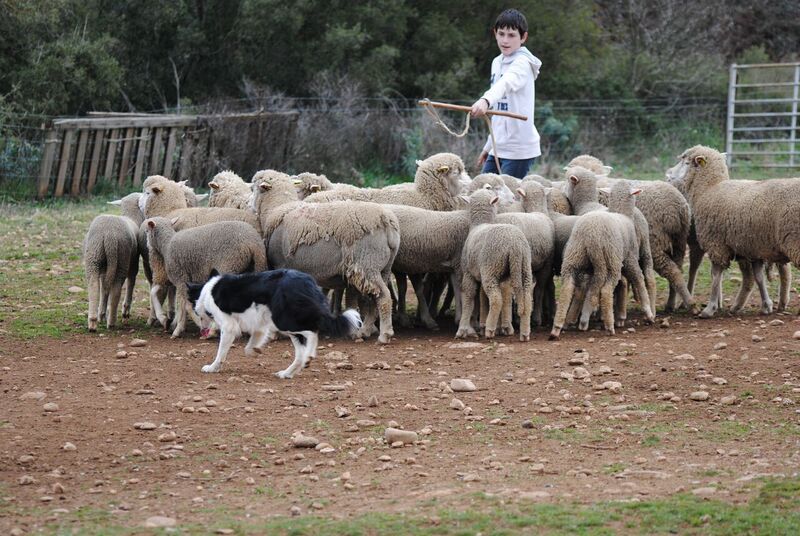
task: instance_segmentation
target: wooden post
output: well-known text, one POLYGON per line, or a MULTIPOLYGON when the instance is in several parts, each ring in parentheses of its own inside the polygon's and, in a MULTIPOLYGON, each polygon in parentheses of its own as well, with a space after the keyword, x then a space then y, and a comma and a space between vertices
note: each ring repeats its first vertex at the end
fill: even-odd
POLYGON ((96 132, 89 171, 87 182, 87 188, 86 190, 87 194, 91 194, 95 185, 100 162, 100 158, 104 137, 105 130, 97 130, 96 132))
POLYGON ((789 150, 790 152, 789 165, 794 167, 795 163, 796 136, 798 113, 798 100, 800 97, 800 64, 796 65, 795 64, 793 86, 793 97, 791 109, 791 116, 790 125, 791 125, 789 150))
POLYGON ((118 138, 120 131, 117 129, 112 129, 110 135, 108 142, 108 148, 106 158, 104 174, 105 180, 111 180, 115 162, 118 143, 118 138))
POLYGON ((174 153, 176 145, 177 130, 176 126, 169 129, 169 136, 166 151, 165 161, 162 175, 168 178, 171 178, 174 153))
POLYGON ((137 187, 141 185, 143 167, 146 155, 146 151, 149 141, 150 129, 146 127, 141 129, 141 134, 139 138, 139 144, 136 158, 135 169, 133 177, 133 186, 137 187))
POLYGON ((161 171, 161 165, 163 161, 161 154, 163 146, 163 138, 164 128, 156 128, 153 138, 153 142, 151 155, 147 170, 145 175, 157 174, 160 169, 161 171))
POLYGON ((188 180, 191 178, 191 174, 193 155, 195 151, 196 139, 196 131, 184 131, 178 174, 179 180, 188 180))
POLYGON ((731 64, 729 71, 728 100, 727 114, 726 151, 727 155, 726 158, 728 167, 732 166, 733 160, 734 113, 735 107, 736 86, 737 72, 737 64, 731 64))
POLYGON ((71 147, 75 131, 73 130, 66 130, 61 149, 58 174, 54 194, 55 197, 61 197, 64 192, 65 181, 69 163, 69 158, 71 151, 71 147))
POLYGON ((47 132, 43 157, 38 183, 37 194, 40 199, 46 195, 49 187, 49 183, 57 147, 59 142, 58 131, 52 129, 47 132))
POLYGON ((135 130, 134 128, 127 128, 124 135, 121 164, 119 170, 118 183, 119 186, 124 186, 129 170, 130 156, 134 140, 135 130))
POLYGON ((81 130, 79 138, 78 147, 73 168, 73 171, 70 195, 77 197, 80 193, 81 178, 83 174, 84 164, 89 132, 88 130, 81 130))

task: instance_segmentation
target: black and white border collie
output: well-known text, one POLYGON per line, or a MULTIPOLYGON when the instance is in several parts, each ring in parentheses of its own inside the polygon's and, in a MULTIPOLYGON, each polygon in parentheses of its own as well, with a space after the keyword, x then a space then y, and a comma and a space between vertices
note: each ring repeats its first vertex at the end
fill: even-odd
POLYGON ((256 273, 218 275, 215 271, 205 284, 188 283, 188 294, 201 321, 201 337, 209 332, 213 320, 220 329, 220 342, 214 362, 201 368, 203 372, 217 372, 223 363, 234 340, 243 333, 249 333, 250 337, 244 352, 248 357, 260 354, 265 343, 277 332, 287 335, 295 347, 295 358, 289 367, 275 374, 282 379, 291 378, 316 355, 319 334, 338 336, 350 335, 361 327, 361 317, 355 310, 348 310, 338 316, 331 313, 329 303, 314 279, 306 273, 289 269, 281 269, 256 273))

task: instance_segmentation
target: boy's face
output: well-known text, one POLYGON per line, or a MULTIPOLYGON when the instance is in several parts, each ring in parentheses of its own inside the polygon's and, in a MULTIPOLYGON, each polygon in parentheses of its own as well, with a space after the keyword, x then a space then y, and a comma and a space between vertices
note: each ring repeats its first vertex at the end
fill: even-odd
POLYGON ((518 50, 526 40, 528 35, 527 32, 521 35, 517 29, 507 28, 497 28, 493 32, 500 50, 504 56, 509 56, 518 50))

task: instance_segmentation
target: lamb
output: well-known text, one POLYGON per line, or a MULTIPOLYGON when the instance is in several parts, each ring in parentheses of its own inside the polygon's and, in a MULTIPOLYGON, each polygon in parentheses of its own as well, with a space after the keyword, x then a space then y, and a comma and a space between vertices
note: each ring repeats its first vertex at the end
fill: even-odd
POLYGON ((312 173, 305 172, 291 177, 297 188, 299 200, 303 200, 314 193, 335 190, 344 190, 355 192, 360 189, 353 185, 341 183, 333 183, 324 175, 319 175, 312 173))
MULTIPOLYGON (((691 290, 683 278, 682 267, 691 223, 689 207, 681 192, 666 183, 658 181, 634 181, 634 186, 642 190, 636 201, 636 206, 648 222, 650 247, 655 271, 667 279, 670 288, 665 310, 670 311, 675 309, 677 296, 680 296, 685 306, 696 312, 696 306, 691 295, 691 290)), ((598 184, 602 186, 611 186, 620 179, 613 179, 606 176, 612 168, 606 166, 598 159, 589 155, 582 155, 572 160, 570 164, 576 163, 583 166, 601 176, 598 184)), ((653 298, 653 307, 655 307, 655 295, 653 298)))
POLYGON ((380 320, 379 343, 388 343, 393 335, 391 312, 392 308, 391 296, 387 285, 400 241, 398 221, 392 212, 378 204, 353 201, 344 201, 325 203, 307 203, 299 200, 292 180, 288 175, 272 170, 262 170, 253 177, 254 208, 259 218, 270 264, 273 268, 293 268, 311 274, 323 288, 351 288, 361 296, 366 312, 359 336, 368 337, 374 329, 376 307, 380 320))
POLYGON ((707 253, 712 264, 712 286, 710 300, 700 317, 711 318, 719 307, 721 292, 721 276, 733 258, 742 257, 751 261, 755 278, 761 292, 762 304, 772 305, 763 278, 763 261, 782 263, 790 261, 796 265, 800 258, 800 181, 793 179, 775 179, 761 182, 745 183, 730 180, 724 156, 714 149, 698 145, 687 150, 680 157, 678 163, 666 172, 668 182, 681 185, 686 193, 693 215, 699 244, 707 253))
POLYGON ((562 288, 550 339, 557 340, 563 327, 566 315, 581 275, 591 274, 588 294, 593 306, 599 294, 601 314, 605 328, 609 334, 614 334, 613 290, 617 283, 623 275, 633 284, 648 322, 654 318, 649 302, 648 296, 639 262, 638 242, 632 217, 633 211, 633 192, 628 188, 615 188, 610 205, 616 212, 590 211, 578 219, 565 249, 561 270, 562 278, 562 288))
POLYGON ((463 188, 467 187, 470 181, 460 157, 451 153, 439 153, 419 162, 413 186, 400 185, 380 189, 362 188, 356 190, 340 189, 316 193, 306 198, 306 201, 314 203, 345 200, 350 200, 414 206, 431 210, 446 211, 459 209, 460 205, 459 197, 463 188))
MULTIPOLYGON (((501 206, 508 206, 515 202, 516 198, 514 192, 506 183, 502 175, 491 173, 484 173, 476 176, 472 179, 466 190, 466 194, 469 195, 479 189, 488 189, 494 191, 499 196, 501 206)), ((518 183, 515 188, 519 186, 518 183)))
POLYGON ((213 179, 209 183, 210 193, 208 206, 214 208, 226 208, 247 209, 250 203, 250 197, 252 193, 251 185, 247 183, 231 170, 225 170, 215 175, 213 179))
MULTIPOLYGON (((208 281, 213 269, 221 273, 239 273, 251 271, 263 271, 267 269, 266 251, 260 235, 247 223, 236 221, 227 221, 212 223, 178 232, 173 229, 173 222, 163 217, 152 217, 144 222, 147 234, 148 248, 152 259, 156 254, 163 259, 168 280, 176 289, 176 308, 175 327, 171 337, 176 339, 185 331, 187 313, 195 318, 187 292, 187 282, 198 283, 208 281)), ((159 301, 154 298, 160 289, 157 282, 151 289, 151 304, 155 306, 158 319, 166 325, 166 319, 159 301)))
POLYGON ((462 312, 456 337, 478 336, 471 324, 475 297, 480 284, 482 292, 488 297, 489 307, 485 327, 485 337, 494 338, 503 302, 501 284, 509 280, 516 299, 520 321, 520 341, 530 341, 530 320, 532 304, 533 279, 531 269, 531 256, 530 247, 524 233, 515 225, 493 223, 497 215, 498 196, 485 188, 473 193, 469 199, 470 232, 463 247, 461 265, 463 272, 461 293, 462 303, 462 312))
POLYGON ((107 329, 116 325, 117 311, 122 290, 122 285, 126 284, 126 294, 123 304, 123 318, 129 318, 136 277, 138 272, 139 256, 137 233, 138 229, 135 219, 139 210, 133 210, 137 202, 137 194, 131 194, 115 203, 122 207, 124 213, 120 216, 104 214, 98 216, 92 221, 83 242, 83 257, 88 293, 88 329, 92 332, 97 330, 98 320, 107 319, 107 329))

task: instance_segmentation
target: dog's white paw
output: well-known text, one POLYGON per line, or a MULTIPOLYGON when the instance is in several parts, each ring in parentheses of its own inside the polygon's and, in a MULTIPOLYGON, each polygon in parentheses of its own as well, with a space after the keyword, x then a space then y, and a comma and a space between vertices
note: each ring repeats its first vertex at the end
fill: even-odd
POLYGON ((212 364, 208 365, 204 365, 201 370, 205 373, 213 373, 218 372, 219 368, 218 366, 215 366, 212 364))
POLYGON ((263 351, 259 348, 256 347, 250 348, 245 347, 245 355, 248 357, 255 357, 263 353, 263 351))
POLYGON ((287 370, 284 370, 280 371, 275 373, 275 374, 278 378, 285 379, 291 379, 293 375, 287 370))

